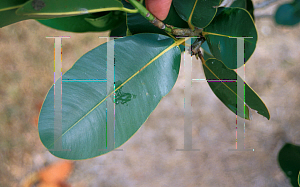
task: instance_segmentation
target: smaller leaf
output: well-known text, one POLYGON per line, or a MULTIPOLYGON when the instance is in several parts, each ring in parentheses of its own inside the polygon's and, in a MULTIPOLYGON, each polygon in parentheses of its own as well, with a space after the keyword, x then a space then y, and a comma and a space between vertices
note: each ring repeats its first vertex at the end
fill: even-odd
POLYGON ((254 9, 252 0, 235 0, 231 6, 229 7, 237 7, 246 9, 251 15, 254 21, 254 9))
POLYGON ((84 18, 85 20, 94 26, 103 30, 110 30, 115 28, 125 21, 126 17, 124 12, 118 11, 112 11, 110 12, 104 12, 108 14, 106 14, 102 16, 101 14, 105 13, 103 12, 91 14, 89 17, 84 18))
MULTIPOLYGON (((203 65, 205 75, 209 85, 215 94, 232 112, 237 113, 240 117, 244 117, 243 112, 237 112, 237 99, 243 100, 247 106, 255 110, 260 114, 270 120, 270 115, 268 110, 264 103, 254 91, 245 83, 245 101, 243 98, 237 97, 237 81, 241 81, 244 82, 236 73, 235 71, 228 68, 220 61, 214 58, 209 58, 203 65)), ((245 106, 245 119, 249 119, 249 108, 245 106)))
POLYGON ((298 179, 297 179, 299 187, 300 185, 300 171, 299 169, 298 179))
POLYGON ((23 20, 29 19, 29 17, 27 16, 20 16, 15 14, 15 11, 18 9, 16 8, 17 9, 1 10, 0 11, 0 16, 1 18, 5 18, 6 19, 2 19, 0 23, 0 28, 23 20))
POLYGON ((0 11, 4 9, 10 8, 14 8, 12 7, 17 8, 15 7, 20 6, 26 2, 28 0, 1 0, 0 3, 0 11))
POLYGON ((232 37, 253 37, 244 39, 245 49, 245 63, 253 53, 255 49, 257 41, 257 32, 252 18, 250 14, 246 10, 239 8, 220 8, 222 10, 206 28, 204 28, 203 34, 205 37, 209 47, 210 51, 214 57, 222 61, 228 68, 233 69, 237 69, 237 39, 232 37))
POLYGON ((117 14, 118 10, 113 12, 102 12, 94 14, 88 14, 75 16, 50 19, 42 20, 36 20, 39 22, 49 27, 60 30, 72 32, 97 32, 104 31, 116 28, 118 26, 124 22, 126 17, 121 13, 115 16, 116 17, 111 17, 116 14, 117 14), (98 19, 93 19, 97 15, 101 15, 102 13, 105 18, 98 17, 98 19), (98 24, 98 27, 94 26, 98 24), (108 15, 108 17, 104 16, 108 15))
POLYGON ((122 37, 127 35, 127 25, 126 20, 126 16, 125 14, 125 18, 120 25, 117 25, 119 26, 111 30, 110 35, 110 37, 122 37))
POLYGON ((188 0, 184 1, 180 0, 173 0, 174 6, 176 10, 181 18, 189 23, 191 28, 191 26, 195 26, 200 28, 204 28, 205 27, 211 22, 215 15, 217 11, 217 6, 220 5, 220 0, 188 0))
POLYGON ((74 16, 77 15, 88 14, 106 11, 113 11, 122 10, 122 3, 116 0, 100 0, 78 1, 75 2, 70 0, 63 0, 65 1, 57 0, 30 0, 22 5, 16 13, 19 15, 25 15, 36 16, 36 19, 43 19, 41 18, 48 19, 58 17, 74 16))
POLYGON ((27 0, 1 0, 0 3, 0 18, 2 18, 0 24, 0 28, 26 19, 30 19, 30 17, 26 16, 19 16, 15 13, 18 8, 22 6, 26 1, 27 0))
POLYGON ((289 143, 286 143, 281 149, 278 154, 278 161, 281 168, 284 172, 287 177, 289 177, 291 183, 293 187, 298 187, 298 183, 297 178, 299 181, 299 176, 298 176, 300 169, 300 147, 289 143))
POLYGON ((277 10, 275 16, 276 23, 280 25, 292 26, 298 24, 300 21, 300 1, 294 1, 293 3, 289 3, 281 5, 277 10))

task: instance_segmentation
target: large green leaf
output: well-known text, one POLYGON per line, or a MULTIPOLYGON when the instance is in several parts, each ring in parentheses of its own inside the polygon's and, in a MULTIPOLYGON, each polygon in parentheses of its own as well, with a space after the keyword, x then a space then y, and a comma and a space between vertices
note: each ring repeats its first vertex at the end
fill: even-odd
POLYGON ((209 46, 210 51, 214 57, 222 61, 228 68, 233 69, 237 68, 237 38, 229 38, 232 37, 254 37, 252 38, 245 38, 245 62, 247 62, 250 57, 253 53, 255 49, 257 41, 257 32, 255 27, 254 22, 249 13, 245 10, 241 8, 223 8, 222 12, 219 13, 209 25, 209 26, 204 29, 203 33, 209 46))
MULTIPOLYGON (((141 126, 144 123, 163 97, 168 94, 174 85, 178 76, 180 64, 180 51, 178 47, 179 43, 167 36, 156 34, 139 34, 114 40, 115 76, 115 147, 119 147, 129 139, 141 126)), ((58 157, 68 159, 85 159, 101 155, 110 151, 102 151, 98 149, 106 149, 106 101, 113 93, 113 89, 107 97, 105 82, 82 82, 63 82, 62 91, 62 127, 63 135, 61 137, 63 149, 71 149, 71 151, 55 151, 49 150, 52 154, 58 157)), ((74 66, 63 75, 62 79, 67 80, 106 79, 107 49, 107 42, 92 50, 80 58, 74 65, 74 66)), ((54 91, 53 86, 49 91, 42 107, 39 118, 39 131, 41 140, 47 149, 53 149, 54 137, 54 91)))
POLYGON ((16 13, 19 15, 25 15, 36 16, 36 19, 40 19, 42 18, 47 19, 57 17, 62 17, 94 13, 106 11, 112 11, 123 10, 123 6, 122 3, 116 0, 91 0, 87 1, 77 0, 76 1, 72 0, 63 0, 65 1, 57 0, 30 0, 21 7, 20 7, 16 13))
POLYGON ((291 183, 293 187, 299 187, 298 184, 298 175, 300 171, 300 148, 299 146, 288 143, 286 143, 279 152, 278 155, 278 161, 281 168, 289 179, 290 179, 290 183, 291 183))
POLYGON ((214 17, 217 11, 216 7, 220 5, 221 1, 222 0, 184 0, 186 1, 180 0, 173 0, 173 3, 176 10, 181 18, 186 21, 189 22, 190 25, 202 28, 206 27, 212 20, 214 17))
POLYGON ((299 0, 295 0, 295 1, 291 3, 287 3, 280 6, 278 8, 275 15, 275 19, 277 24, 291 26, 298 24, 300 21, 300 2, 299 0))
MULTIPOLYGON (((237 113, 237 98, 243 101, 246 105, 255 110, 260 114, 270 120, 270 115, 268 110, 264 103, 254 91, 245 82, 245 100, 237 96, 237 84, 236 80, 240 82, 244 82, 236 73, 234 70, 228 69, 221 61, 211 58, 206 61, 203 65, 204 72, 209 85, 217 97, 233 112, 242 118, 244 115, 242 111, 237 113)), ((245 119, 249 119, 249 108, 245 106, 245 119)))

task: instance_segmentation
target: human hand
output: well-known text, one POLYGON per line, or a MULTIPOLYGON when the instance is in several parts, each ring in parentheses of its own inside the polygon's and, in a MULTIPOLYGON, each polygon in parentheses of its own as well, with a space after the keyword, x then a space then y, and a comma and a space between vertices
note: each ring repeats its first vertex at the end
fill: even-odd
POLYGON ((169 12, 172 0, 147 0, 145 1, 146 7, 155 17, 156 17, 160 20, 165 20, 169 12))

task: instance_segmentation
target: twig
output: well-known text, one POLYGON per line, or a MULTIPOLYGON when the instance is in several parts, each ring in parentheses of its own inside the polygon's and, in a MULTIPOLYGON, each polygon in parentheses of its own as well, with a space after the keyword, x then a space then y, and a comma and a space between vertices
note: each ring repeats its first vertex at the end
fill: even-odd
POLYGON ((199 49, 198 55, 203 65, 204 63, 205 65, 205 60, 200 50, 199 49))
POLYGON ((202 30, 204 29, 199 28, 195 28, 195 30, 188 29, 184 28, 178 28, 164 23, 153 15, 141 4, 135 0, 128 0, 138 11, 140 14, 155 26, 163 30, 169 34, 171 34, 177 36, 188 36, 192 37, 197 36, 202 36, 202 30))
POLYGON ((201 38, 197 38, 195 42, 192 44, 191 49, 192 55, 196 55, 195 56, 197 60, 199 56, 201 59, 200 53, 202 56, 200 49, 201 45, 205 42, 205 38, 203 37, 199 37, 201 38))

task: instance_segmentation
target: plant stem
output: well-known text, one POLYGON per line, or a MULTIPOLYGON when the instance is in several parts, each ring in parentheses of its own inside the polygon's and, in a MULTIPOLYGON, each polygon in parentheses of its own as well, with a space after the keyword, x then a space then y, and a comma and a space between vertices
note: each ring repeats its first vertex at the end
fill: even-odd
POLYGON ((140 3, 135 0, 128 0, 138 11, 140 14, 155 26, 163 30, 170 35, 171 34, 177 36, 191 36, 189 37, 196 36, 201 36, 202 32, 203 29, 199 28, 195 28, 194 30, 183 28, 179 28, 169 25, 165 24, 160 20, 153 15, 140 3))
POLYGON ((164 30, 168 35, 178 42, 179 45, 184 43, 185 39, 180 40, 176 39, 173 35, 178 36, 196 37, 200 37, 193 43, 191 47, 192 51, 192 55, 195 55, 198 60, 198 56, 204 64, 204 59, 200 50, 201 45, 205 42, 205 37, 203 37, 202 33, 203 29, 201 28, 194 27, 194 29, 183 28, 179 28, 166 24, 165 24, 149 12, 142 4, 143 3, 138 2, 135 0, 128 0, 138 11, 142 16, 152 23, 152 24, 160 29, 164 30))
POLYGON ((171 33, 171 29, 169 27, 165 27, 167 26, 161 21, 154 16, 141 4, 135 0, 128 0, 138 11, 140 14, 154 25, 159 28, 166 31, 166 32, 171 33))
POLYGON ((192 45, 191 52, 192 50, 192 55, 196 55, 196 58, 198 53, 199 53, 201 45, 205 42, 205 38, 203 37, 199 37, 201 38, 197 38, 196 40, 192 45))

